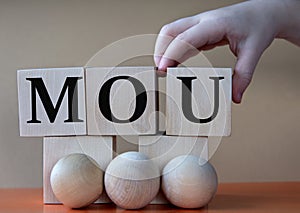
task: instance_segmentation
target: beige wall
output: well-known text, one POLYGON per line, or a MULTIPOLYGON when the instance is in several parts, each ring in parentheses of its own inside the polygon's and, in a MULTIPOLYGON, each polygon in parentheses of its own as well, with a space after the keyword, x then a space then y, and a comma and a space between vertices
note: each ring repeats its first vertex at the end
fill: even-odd
MULTIPOLYGON (((0 125, 0 187, 40 187, 42 183, 42 138, 19 138, 18 128, 16 70, 20 68, 47 67, 83 66, 92 55, 105 46, 116 40, 132 35, 148 33, 157 33, 162 25, 176 19, 210 9, 228 5, 239 1, 193 0, 143 1, 139 0, 131 1, 71 0, 67 1, 55 0, 44 1, 38 0, 0 0, 0 62, 1 66, 0 91, 1 103, 0 112, 1 116, 0 125)), ((299 57, 300 49, 284 41, 275 41, 264 55, 257 68, 253 83, 245 95, 243 105, 233 105, 233 127, 232 137, 223 139, 223 143, 213 157, 212 161, 218 172, 221 181, 283 181, 300 180, 300 154, 299 128, 300 114, 300 88, 299 84, 300 74, 299 70, 300 64, 299 57)), ((219 48, 205 53, 214 66, 225 67, 233 67, 235 60, 227 48, 219 48)), ((152 61, 145 60, 145 65, 152 65, 152 61)))

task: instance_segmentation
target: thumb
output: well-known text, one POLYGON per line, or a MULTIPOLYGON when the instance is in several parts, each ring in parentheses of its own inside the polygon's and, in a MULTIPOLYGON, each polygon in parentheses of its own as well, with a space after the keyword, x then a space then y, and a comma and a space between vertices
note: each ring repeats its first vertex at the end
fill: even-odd
POLYGON ((256 66, 262 53, 262 51, 258 51, 257 49, 253 48, 243 48, 240 52, 238 56, 237 63, 236 62, 233 78, 233 89, 232 87, 233 101, 236 103, 241 103, 242 97, 245 91, 249 85, 252 79, 253 74, 256 66))

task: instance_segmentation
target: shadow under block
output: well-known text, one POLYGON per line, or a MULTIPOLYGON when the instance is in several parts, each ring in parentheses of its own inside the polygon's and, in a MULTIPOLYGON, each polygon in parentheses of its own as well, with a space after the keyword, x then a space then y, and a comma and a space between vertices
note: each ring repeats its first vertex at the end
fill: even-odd
MULTIPOLYGON (((168 136, 163 136, 159 135, 155 136, 139 136, 139 152, 146 154, 159 168, 162 176, 162 171, 164 167, 169 161, 178 156, 183 155, 193 155, 198 156, 207 160, 208 160, 208 137, 186 137, 168 136)), ((152 204, 167 204, 168 202, 165 197, 161 190, 151 203, 152 204)))
POLYGON ((231 97, 232 91, 231 86, 232 70, 228 68, 168 68, 166 94, 167 92, 166 107, 166 134, 169 135, 196 136, 229 136, 231 132, 231 97))
MULTIPOLYGON (((50 175, 53 167, 59 159, 67 155, 74 153, 83 153, 93 158, 100 166, 104 172, 113 157, 113 149, 112 145, 113 141, 113 137, 105 136, 78 136, 76 137, 45 137, 43 143, 44 148, 43 155, 43 173, 44 203, 49 204, 55 204, 60 203, 56 198, 52 190, 50 182, 50 175)), ((107 203, 111 202, 104 190, 102 194, 99 198, 95 203, 107 203)))
POLYGON ((158 80, 158 89, 157 87, 158 95, 158 102, 157 104, 158 108, 158 128, 159 132, 165 132, 166 130, 166 77, 159 77, 158 80))
POLYGON ((157 129, 156 109, 155 94, 157 83, 156 75, 153 67, 104 67, 98 68, 86 68, 86 83, 87 105, 87 127, 88 135, 136 135, 155 134, 157 129))
POLYGON ((86 121, 85 98, 85 89, 84 68, 73 67, 71 68, 55 68, 23 70, 18 70, 17 76, 18 84, 19 123, 20 132, 20 136, 50 136, 73 135, 86 135, 86 121))
POLYGON ((134 151, 138 152, 138 144, 139 136, 135 135, 122 135, 124 136, 119 135, 115 137, 116 144, 115 145, 115 154, 116 156, 125 152, 134 151))

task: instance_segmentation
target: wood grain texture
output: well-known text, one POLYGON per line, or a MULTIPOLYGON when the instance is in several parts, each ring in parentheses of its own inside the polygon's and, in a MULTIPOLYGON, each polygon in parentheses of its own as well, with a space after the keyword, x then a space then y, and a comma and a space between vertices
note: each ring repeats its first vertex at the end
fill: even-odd
POLYGON ((122 208, 129 209, 137 209, 142 208, 149 204, 159 191, 160 185, 160 174, 158 166, 153 163, 145 154, 138 152, 127 152, 119 155, 115 158, 112 161, 108 166, 105 175, 105 186, 107 193, 112 200, 115 204, 122 208))
POLYGON ((55 68, 23 70, 18 70, 17 76, 18 82, 18 91, 19 113, 19 120, 20 136, 50 136, 73 135, 86 135, 86 121, 85 100, 84 69, 79 67, 73 67, 71 68, 55 68), (32 120, 32 92, 31 94, 32 82, 27 78, 42 78, 43 81, 52 103, 53 107, 56 107, 61 93, 67 77, 79 77, 77 83, 78 99, 78 103, 74 101, 74 105, 78 110, 78 119, 82 120, 82 122, 65 122, 68 118, 68 88, 65 92, 64 96, 53 123, 51 123, 40 97, 39 93, 36 90, 36 116, 40 123, 28 123, 28 121, 32 120))
POLYGON ((190 155, 182 155, 173 159, 164 167, 161 185, 162 190, 169 201, 174 205, 183 208, 200 208, 205 206, 211 201, 217 190, 218 185, 218 181, 216 172, 213 166, 207 161, 202 159, 198 156, 190 155))
POLYGON ((54 193, 57 199, 65 205, 71 208, 80 208, 85 207, 95 202, 101 195, 103 191, 104 185, 103 181, 104 179, 104 173, 96 161, 89 156, 81 153, 74 153, 66 156, 60 159, 54 166, 51 172, 50 181, 52 190, 54 193))
MULTIPOLYGON (((166 136, 139 136, 139 152, 144 153, 158 165, 161 175, 165 165, 171 160, 176 157, 182 155, 194 155, 199 156, 205 159, 208 159, 208 143, 207 145, 208 139, 205 137, 188 137, 166 136)), ((168 203, 168 202, 162 192, 160 191, 158 195, 154 199, 150 204, 164 204, 168 203)))
MULTIPOLYGON (((153 67, 105 67, 99 68, 86 68, 87 102, 87 111, 88 135, 136 135, 155 134, 157 129, 156 118, 155 98, 156 82, 156 75, 153 67), (141 116, 136 120, 126 123, 121 123, 113 122, 107 119, 100 110, 99 103, 101 104, 101 101, 105 102, 105 100, 99 100, 99 93, 104 84, 108 81, 108 80, 118 76, 127 76, 135 78, 142 83, 146 91, 147 97, 147 101, 145 109, 141 116)), ((110 97, 109 97, 111 113, 114 117, 120 120, 127 120, 132 117, 135 111, 137 103, 136 102, 136 93, 135 88, 130 80, 120 79, 114 82, 110 90, 110 97)))
MULTIPOLYGON (((43 144, 44 145, 43 150, 43 171, 44 203, 51 204, 60 203, 56 198, 51 188, 50 181, 50 177, 51 171, 56 162, 63 157, 69 154, 76 153, 83 153, 93 158, 100 166, 104 172, 113 157, 112 142, 113 141, 112 137, 104 136, 106 137, 98 136, 78 136, 76 137, 45 137, 43 144)), ((106 203, 111 202, 105 191, 95 203, 106 203)))
POLYGON ((231 87, 232 71, 228 68, 197 68, 194 67, 190 68, 168 68, 167 82, 166 119, 166 135, 199 136, 229 136, 231 132, 231 95, 232 91, 231 87), (201 123, 193 121, 187 118, 183 111, 183 105, 187 108, 191 107, 188 114, 192 114, 197 120, 210 118, 213 114, 216 105, 217 107, 216 100, 219 100, 219 108, 216 107, 217 111, 216 117, 206 123, 202 122, 201 123), (183 81, 177 78, 187 77, 194 77, 195 79, 191 81, 191 87, 192 93, 182 95, 183 88, 189 88, 184 86, 183 81), (219 97, 215 97, 215 86, 217 81, 219 83, 219 93, 219 97), (186 99, 187 96, 191 96, 191 101, 183 103, 183 99, 186 99), (222 77, 223 79, 218 81, 210 79, 212 77, 222 77))

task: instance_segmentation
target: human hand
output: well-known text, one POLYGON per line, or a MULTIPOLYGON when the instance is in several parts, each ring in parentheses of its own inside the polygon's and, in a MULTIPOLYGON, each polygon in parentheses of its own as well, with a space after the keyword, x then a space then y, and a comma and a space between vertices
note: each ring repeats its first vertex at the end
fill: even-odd
MULTIPOLYGON (((159 71, 166 71, 168 67, 176 66, 203 50, 208 50, 218 46, 229 44, 230 49, 237 58, 237 61, 234 69, 232 94, 234 103, 240 103, 244 92, 250 83, 256 66, 263 52, 272 42, 277 37, 285 38, 299 45, 300 41, 299 33, 295 28, 293 32, 286 33, 290 30, 291 20, 291 15, 295 15, 294 19, 299 18, 298 14, 300 3, 294 0, 273 0, 272 2, 263 0, 253 0, 223 8, 198 14, 194 16, 181 19, 162 27, 156 42, 154 60, 159 71)), ((296 23, 300 23, 299 19, 296 23)))

